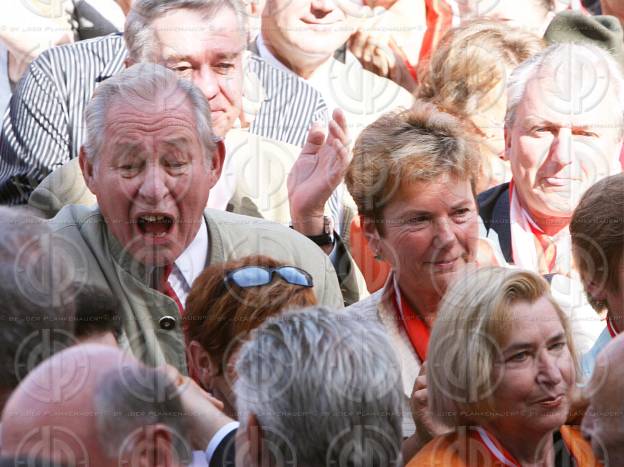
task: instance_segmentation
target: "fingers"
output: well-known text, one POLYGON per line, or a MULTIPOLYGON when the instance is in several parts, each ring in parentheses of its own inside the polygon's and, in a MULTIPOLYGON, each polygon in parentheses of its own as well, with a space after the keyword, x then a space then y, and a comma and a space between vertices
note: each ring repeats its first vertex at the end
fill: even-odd
POLYGON ((312 154, 318 152, 319 147, 325 143, 325 132, 321 124, 315 122, 311 126, 307 136, 306 142, 303 147, 301 153, 304 154, 312 154))
POLYGON ((333 112, 329 127, 331 135, 332 131, 332 123, 336 124, 333 129, 334 129, 334 137, 338 139, 344 143, 342 144, 348 145, 350 141, 349 140, 348 127, 346 117, 344 113, 340 108, 336 108, 333 112))
POLYGON ((361 59, 363 50, 366 40, 366 35, 359 31, 358 31, 352 35, 349 41, 349 48, 352 53, 359 59, 361 59))

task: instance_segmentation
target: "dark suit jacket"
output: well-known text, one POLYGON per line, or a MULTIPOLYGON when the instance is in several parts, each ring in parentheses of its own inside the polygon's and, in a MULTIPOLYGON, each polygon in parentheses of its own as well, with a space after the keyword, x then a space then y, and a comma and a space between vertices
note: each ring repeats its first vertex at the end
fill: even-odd
POLYGON ((499 245, 505 260, 509 263, 513 263, 510 222, 510 210, 509 183, 504 183, 488 190, 478 195, 477 200, 479 208, 479 214, 484 224, 488 235, 492 229, 498 236, 499 245))

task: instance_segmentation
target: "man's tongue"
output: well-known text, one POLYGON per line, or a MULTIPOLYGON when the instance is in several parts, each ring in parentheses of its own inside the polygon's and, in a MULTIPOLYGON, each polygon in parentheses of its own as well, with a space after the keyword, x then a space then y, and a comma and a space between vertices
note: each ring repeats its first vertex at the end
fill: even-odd
POLYGON ((166 233, 171 229, 173 222, 169 217, 163 216, 144 216, 140 218, 138 223, 141 230, 144 233, 156 236, 164 235, 166 233))
POLYGON ((170 224, 163 222, 149 222, 144 225, 144 232, 150 234, 155 235, 159 235, 167 232, 170 228, 170 224))

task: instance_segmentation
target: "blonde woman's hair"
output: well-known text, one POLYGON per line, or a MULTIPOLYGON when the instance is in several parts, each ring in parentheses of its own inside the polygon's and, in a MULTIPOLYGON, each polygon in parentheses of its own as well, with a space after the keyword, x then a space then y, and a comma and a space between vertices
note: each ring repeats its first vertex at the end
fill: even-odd
POLYGON ((564 330, 566 341, 575 367, 578 371, 578 362, 568 321, 564 312, 550 294, 548 283, 538 274, 528 271, 495 267, 479 269, 451 286, 442 300, 436 321, 431 334, 428 352, 427 377, 430 410, 433 416, 451 426, 460 426, 475 423, 472 414, 487 415, 487 410, 491 408, 491 397, 496 387, 493 368, 500 355, 500 347, 507 336, 514 318, 511 313, 511 307, 518 302, 534 303, 543 296, 551 303, 557 314, 564 330))
MULTIPOLYGON (((429 60, 421 69, 422 80, 416 96, 434 103, 442 109, 470 123, 475 115, 487 109, 486 95, 502 82, 501 93, 504 97, 508 72, 543 49, 545 45, 542 39, 536 35, 521 28, 511 27, 508 23, 491 19, 481 19, 468 22, 459 27, 450 30, 442 39, 440 44, 429 60)), ((479 130, 474 125, 472 130, 479 130)))
POLYGON ((474 194, 479 170, 480 159, 477 147, 467 135, 461 122, 453 116, 439 110, 433 104, 417 101, 412 109, 385 114, 362 131, 355 144, 353 151, 353 158, 348 168, 345 178, 346 185, 356 204, 360 214, 375 222, 380 230, 383 222, 382 210, 400 190, 402 183, 431 182, 443 175, 469 181, 474 194))

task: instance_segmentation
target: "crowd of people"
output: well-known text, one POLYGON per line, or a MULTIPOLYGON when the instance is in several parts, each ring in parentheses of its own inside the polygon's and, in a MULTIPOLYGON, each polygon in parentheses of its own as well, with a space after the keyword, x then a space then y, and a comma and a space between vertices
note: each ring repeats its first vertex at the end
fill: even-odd
POLYGON ((624 145, 624 10, 617 1, 543 0, 292 0, 61 0, 20 2, 0 24, 0 280, 0 466, 389 466, 624 466, 624 357, 624 145))

